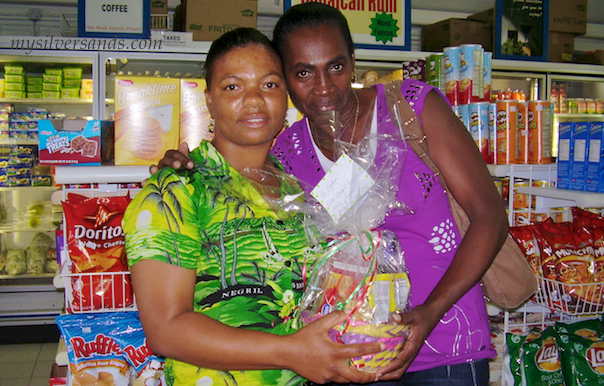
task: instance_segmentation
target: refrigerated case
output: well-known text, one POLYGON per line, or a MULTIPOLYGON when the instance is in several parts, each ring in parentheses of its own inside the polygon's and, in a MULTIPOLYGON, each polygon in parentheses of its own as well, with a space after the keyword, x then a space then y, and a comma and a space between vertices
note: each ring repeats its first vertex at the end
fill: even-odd
MULTIPOLYGON (((35 236, 41 233, 55 241, 55 232, 60 222, 60 215, 57 223, 57 207, 52 205, 51 196, 59 188, 55 186, 0 187, 0 241, 1 249, 5 262, 7 253, 18 251, 25 253, 35 236)), ((41 274, 39 269, 19 273, 22 270, 0 269, 0 326, 9 325, 50 324, 54 323, 54 318, 61 312, 64 302, 62 291, 56 289, 53 284, 53 278, 56 274, 55 265, 49 265, 41 274)), ((82 67, 84 79, 92 79, 94 84, 98 82, 98 54, 93 52, 47 51, 24 51, 0 49, 0 77, 4 78, 4 66, 10 64, 23 66, 25 74, 42 76, 46 68, 82 67)), ((67 116, 90 117, 98 114, 93 104, 93 99, 46 99, 30 98, 14 99, 1 97, 0 104, 13 104, 15 112, 27 112, 28 108, 46 109, 51 113, 61 113, 67 116)), ((9 152, 14 145, 22 145, 36 149, 38 143, 37 139, 10 139, 0 139, 0 152, 9 152)))

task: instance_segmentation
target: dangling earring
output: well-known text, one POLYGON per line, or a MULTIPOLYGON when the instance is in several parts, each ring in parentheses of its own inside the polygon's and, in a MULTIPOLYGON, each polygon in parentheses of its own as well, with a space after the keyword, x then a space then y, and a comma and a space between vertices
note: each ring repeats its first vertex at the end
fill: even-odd
POLYGON ((288 121, 286 117, 283 124, 283 130, 290 128, 288 127, 290 126, 288 121))
POLYGON ((208 130, 209 133, 214 133, 215 123, 213 117, 210 117, 209 121, 208 130))
POLYGON ((356 73, 353 72, 352 77, 351 83, 352 81, 352 83, 356 83, 357 79, 356 77, 356 73))

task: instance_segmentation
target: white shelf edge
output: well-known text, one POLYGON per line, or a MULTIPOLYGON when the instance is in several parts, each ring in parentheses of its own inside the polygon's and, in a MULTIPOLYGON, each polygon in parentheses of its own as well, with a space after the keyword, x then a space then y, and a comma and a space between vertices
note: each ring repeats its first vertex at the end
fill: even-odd
POLYGON ((40 104, 92 104, 94 100, 90 99, 85 99, 75 98, 71 99, 53 98, 0 98, 0 103, 17 103, 40 104))
POLYGON ((591 192, 580 191, 561 189, 550 187, 518 187, 517 189, 518 193, 527 194, 538 196, 547 197, 562 200, 573 201, 578 207, 589 208, 597 208, 604 207, 604 194, 591 192))
POLYGON ((146 180, 150 175, 148 165, 136 166, 82 166, 74 165, 72 166, 57 166, 55 170, 55 180, 57 184, 74 184, 103 183, 109 184, 114 183, 137 183, 146 180))

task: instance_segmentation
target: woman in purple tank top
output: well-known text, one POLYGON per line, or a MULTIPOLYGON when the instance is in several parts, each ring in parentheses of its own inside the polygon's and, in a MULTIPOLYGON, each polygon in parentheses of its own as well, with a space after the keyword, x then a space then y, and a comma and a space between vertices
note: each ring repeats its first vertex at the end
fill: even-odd
MULTIPOLYGON (((472 220, 463 241, 453 219, 445 191, 438 178, 415 153, 408 151, 399 186, 399 199, 415 209, 412 215, 388 216, 381 228, 395 232, 401 241, 411 280, 411 310, 401 315, 401 323, 410 324, 410 335, 399 358, 377 373, 377 385, 456 385, 489 385, 488 358, 496 356, 491 344, 486 307, 479 281, 488 268, 507 236, 508 224, 504 207, 476 145, 439 90, 418 81, 407 80, 401 84, 401 92, 416 113, 425 133, 431 156, 441 172, 451 192, 472 220)), ((356 90, 351 87, 354 71, 354 47, 346 20, 337 9, 318 3, 306 3, 290 8, 280 19, 274 31, 274 42, 284 61, 286 81, 292 101, 305 118, 295 123, 277 138, 272 152, 281 162, 286 171, 313 187, 334 163, 333 140, 330 121, 334 110, 339 113, 346 129, 341 140, 357 143, 370 132, 396 130, 387 120, 389 112, 383 85, 356 90)), ((173 152, 159 164, 174 166, 185 165, 186 158, 173 152)), ((184 145, 179 151, 187 153, 184 145)))

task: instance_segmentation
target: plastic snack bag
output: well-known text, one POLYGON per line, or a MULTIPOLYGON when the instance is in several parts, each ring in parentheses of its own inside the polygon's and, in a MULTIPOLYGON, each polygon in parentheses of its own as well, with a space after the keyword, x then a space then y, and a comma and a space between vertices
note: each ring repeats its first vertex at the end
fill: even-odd
POLYGON ((124 357, 131 367, 130 382, 130 386, 162 386, 167 385, 164 376, 164 359, 154 354, 149 347, 137 312, 125 312, 121 313, 122 321, 115 329, 112 336, 119 345, 123 353, 124 357))
POLYGON ((97 197, 89 198, 74 194, 69 194, 67 199, 63 204, 66 222, 67 244, 71 266, 71 281, 65 285, 71 290, 68 308, 70 312, 97 311, 103 309, 117 309, 132 306, 134 301, 126 259, 124 235, 121 225, 124 212, 131 200, 129 196, 111 197, 97 197))
POLYGON ((99 313, 97 314, 84 314, 60 315, 56 317, 57 325, 66 344, 70 372, 67 384, 75 386, 108 386, 129 385, 131 367, 125 359, 122 350, 113 337, 115 331, 123 320, 124 315, 120 313, 99 313))

